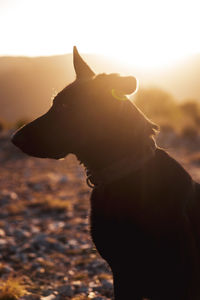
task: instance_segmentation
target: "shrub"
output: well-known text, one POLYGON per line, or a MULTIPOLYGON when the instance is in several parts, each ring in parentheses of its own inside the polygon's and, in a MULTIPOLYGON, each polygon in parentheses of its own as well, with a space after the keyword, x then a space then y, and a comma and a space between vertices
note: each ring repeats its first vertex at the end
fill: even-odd
POLYGON ((175 114, 174 113, 176 110, 176 103, 172 96, 168 93, 160 89, 156 88, 149 88, 147 89, 142 89, 135 95, 134 100, 136 104, 148 117, 154 119, 152 120, 157 119, 158 116, 170 117, 175 114))
POLYGON ((198 126, 200 126, 200 104, 196 100, 192 100, 190 99, 185 101, 179 105, 180 109, 184 115, 184 116, 188 117, 198 126))
POLYGON ((160 130, 164 133, 168 134, 169 133, 174 133, 174 129, 172 125, 163 123, 160 128, 160 130))
POLYGON ((23 278, 19 278, 9 277, 8 279, 1 281, 0 282, 0 300, 15 300, 27 294, 27 291, 22 279, 23 278))
POLYGON ((172 131, 178 132, 187 137, 191 136, 195 137, 198 133, 198 128, 200 128, 200 104, 195 100, 187 100, 181 103, 177 101, 168 93, 160 89, 156 88, 149 88, 147 89, 142 89, 135 94, 133 99, 136 104, 145 114, 149 118, 160 126, 165 132, 172 131))
POLYGON ((189 127, 185 127, 183 128, 181 133, 183 137, 187 138, 188 139, 192 139, 190 140, 195 139, 198 137, 198 129, 196 127, 192 126, 187 126, 189 127))

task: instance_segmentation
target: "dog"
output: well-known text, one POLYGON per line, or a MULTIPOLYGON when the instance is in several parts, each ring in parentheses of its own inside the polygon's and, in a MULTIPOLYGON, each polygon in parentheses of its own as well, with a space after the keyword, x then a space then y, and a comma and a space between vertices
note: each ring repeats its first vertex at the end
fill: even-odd
POLYGON ((145 298, 153 300, 200 300, 200 185, 193 181, 191 177, 178 162, 169 156, 167 152, 157 146, 154 137, 159 128, 147 118, 127 97, 137 90, 137 81, 135 77, 129 76, 122 77, 117 74, 102 74, 96 75, 74 47, 73 59, 77 79, 56 95, 48 112, 17 131, 12 138, 12 142, 24 152, 34 157, 58 159, 63 158, 70 153, 75 154, 80 162, 85 165, 87 172, 87 184, 92 187, 90 221, 92 238, 95 245, 102 258, 106 260, 112 270, 114 283, 114 294, 116 300, 141 300, 145 298))

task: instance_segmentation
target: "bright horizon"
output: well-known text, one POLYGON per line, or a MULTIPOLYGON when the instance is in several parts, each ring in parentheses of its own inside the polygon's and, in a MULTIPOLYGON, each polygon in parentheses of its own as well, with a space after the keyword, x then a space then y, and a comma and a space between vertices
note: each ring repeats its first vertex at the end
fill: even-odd
POLYGON ((100 54, 112 58, 128 65, 135 65, 145 68, 157 68, 167 66, 194 54, 200 53, 200 39, 198 38, 200 25, 199 12, 199 2, 194 0, 188 1, 171 0, 165 1, 154 0, 150 1, 146 0, 141 0, 136 3, 132 1, 120 1, 70 0, 1 0, 0 5, 0 18, 1 38, 0 55, 24 56, 44 56, 64 54, 72 52, 73 45, 77 45, 80 53, 100 54))

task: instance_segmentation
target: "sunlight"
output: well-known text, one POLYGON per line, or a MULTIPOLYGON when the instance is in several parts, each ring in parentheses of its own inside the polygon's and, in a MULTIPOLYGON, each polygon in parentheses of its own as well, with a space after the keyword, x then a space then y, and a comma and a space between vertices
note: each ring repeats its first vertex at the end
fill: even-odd
POLYGON ((199 16, 198 1, 194 0, 189 1, 170 0, 165 2, 156 0, 149 1, 145 0, 141 0, 137 2, 124 0, 117 2, 113 0, 107 1, 95 1, 87 0, 83 1, 47 0, 39 1, 11 0, 6 3, 3 1, 0 8, 0 26, 3 28, 1 36, 1 44, 0 55, 27 55, 31 56, 63 54, 72 52, 73 45, 77 45, 81 53, 87 53, 102 54, 111 57, 129 65, 136 65, 143 68, 161 67, 166 66, 188 55, 200 52, 200 40, 197 38, 200 25, 199 16))

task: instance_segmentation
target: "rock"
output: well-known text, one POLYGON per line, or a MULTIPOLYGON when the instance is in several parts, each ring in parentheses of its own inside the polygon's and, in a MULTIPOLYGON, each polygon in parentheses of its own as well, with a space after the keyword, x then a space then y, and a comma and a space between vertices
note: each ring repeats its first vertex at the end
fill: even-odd
POLYGON ((96 293, 92 292, 91 291, 88 295, 89 300, 90 299, 94 299, 96 297, 96 293))
MULTIPOLYGON (((36 253, 30 253, 32 252, 28 253, 28 257, 31 259, 35 259, 37 255, 36 253)), ((26 251, 28 248, 25 248, 26 251)), ((29 249, 30 249, 30 248, 29 247, 29 249)))
POLYGON ((53 294, 49 294, 51 295, 41 297, 40 300, 52 300, 56 299, 57 295, 53 294))
POLYGON ((13 272, 14 271, 12 267, 11 267, 7 264, 3 264, 1 265, 0 263, 0 274, 9 273, 13 272))
POLYGON ((89 287, 84 284, 79 285, 81 286, 76 287, 75 291, 77 291, 75 292, 79 294, 80 292, 80 294, 85 293, 83 294, 88 294, 90 289, 89 288, 89 287))
POLYGON ((65 175, 64 175, 60 177, 58 183, 61 184, 66 184, 68 181, 68 177, 65 175))
POLYGON ((39 295, 35 294, 29 294, 27 295, 23 295, 25 296, 18 298, 21 300, 40 300, 41 299, 39 295))
POLYGON ((105 280, 105 279, 101 281, 101 285, 94 287, 93 286, 93 291, 97 291, 99 293, 107 296, 111 296, 113 292, 113 285, 111 281, 107 280, 105 280))
POLYGON ((4 236, 6 235, 4 230, 0 228, 0 238, 6 237, 4 236))
POLYGON ((51 188, 48 182, 47 181, 35 182, 28 181, 27 183, 28 187, 37 192, 42 192, 43 190, 43 192, 47 190, 51 190, 51 188))
POLYGON ((0 238, 0 249, 4 248, 5 245, 7 245, 7 240, 2 238, 0 238))
POLYGON ((14 231, 14 236, 18 239, 23 239, 30 238, 31 235, 30 232, 23 230, 17 229, 15 230, 14 231))
POLYGON ((40 275, 45 273, 45 269, 41 267, 37 269, 37 273, 35 274, 40 275))
POLYGON ((96 259, 92 261, 87 265, 87 268, 89 272, 91 275, 100 273, 105 272, 106 272, 106 269, 107 267, 105 263, 102 259, 96 259))
POLYGON ((32 242, 37 244, 44 243, 45 243, 45 241, 48 236, 49 235, 42 233, 37 234, 33 239, 32 242))
POLYGON ((103 279, 105 280, 101 280, 103 281, 101 282, 104 290, 109 291, 111 291, 113 289, 113 285, 111 281, 107 280, 103 279))
POLYGON ((52 289, 46 289, 48 290, 44 290, 42 293, 43 297, 46 297, 52 294, 53 293, 52 289))
POLYGON ((43 234, 38 234, 32 239, 31 243, 34 248, 38 249, 42 249, 45 251, 52 251, 65 252, 66 248, 67 247, 56 239, 48 236, 49 235, 43 234))
POLYGON ((72 247, 77 247, 78 245, 78 241, 74 239, 70 239, 72 240, 68 240, 68 245, 70 245, 72 247))
POLYGON ((0 193, 0 201, 1 205, 7 204, 8 203, 12 200, 16 200, 18 199, 18 195, 15 192, 7 190, 8 189, 3 189, 0 193))
POLYGON ((38 270, 41 266, 41 264, 36 262, 34 262, 34 264, 33 262, 31 266, 32 272, 34 270, 38 270))
POLYGON ((56 173, 48 173, 47 176, 50 180, 52 183, 57 184, 64 184, 68 182, 68 178, 67 175, 64 175, 56 173))
POLYGON ((55 231, 59 229, 61 229, 65 226, 65 222, 59 221, 57 222, 52 222, 48 224, 48 229, 51 231, 55 231))
POLYGON ((68 297, 72 297, 74 294, 74 287, 70 285, 62 285, 64 286, 60 286, 58 289, 59 294, 62 296, 68 297))

